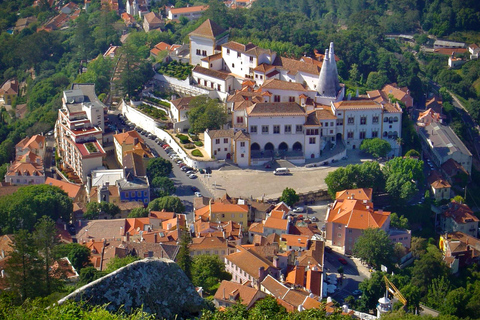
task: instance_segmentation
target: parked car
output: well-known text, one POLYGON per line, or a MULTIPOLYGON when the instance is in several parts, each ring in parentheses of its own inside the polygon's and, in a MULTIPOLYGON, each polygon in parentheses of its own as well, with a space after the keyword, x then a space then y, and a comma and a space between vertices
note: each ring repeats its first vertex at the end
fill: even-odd
POLYGON ((185 172, 187 173, 185 174, 190 175, 196 173, 192 170, 190 170, 185 172))
POLYGON ((358 289, 356 291, 355 289, 352 293, 353 296, 360 296, 362 293, 362 291, 358 289))
POLYGON ((181 170, 184 172, 190 171, 191 169, 191 168, 187 166, 187 165, 183 163, 182 167, 181 165, 181 170))
POLYGON ((339 258, 338 259, 338 260, 341 264, 346 265, 349 263, 343 258, 341 257, 339 258))
POLYGON ((194 179, 198 177, 194 174, 191 174, 187 176, 191 179, 194 179))
POLYGON ((181 169, 182 171, 186 171, 182 169, 186 167, 186 164, 184 163, 182 163, 178 165, 181 169))
POLYGON ((183 162, 183 160, 182 159, 178 159, 174 161, 178 164, 179 164, 183 162))
POLYGON ((196 193, 197 192, 200 190, 196 187, 194 186, 191 186, 191 190, 196 193))
POLYGON ((329 253, 333 252, 332 248, 327 246, 326 245, 325 250, 328 254, 329 253))
POLYGON ((301 206, 299 207, 295 207, 293 210, 294 213, 303 213, 305 210, 305 208, 301 206))
POLYGON ((319 221, 317 217, 312 217, 311 220, 313 222, 318 222, 319 221))
POLYGON ((197 191, 196 193, 195 191, 195 196, 198 197, 202 197, 202 194, 201 193, 197 191))

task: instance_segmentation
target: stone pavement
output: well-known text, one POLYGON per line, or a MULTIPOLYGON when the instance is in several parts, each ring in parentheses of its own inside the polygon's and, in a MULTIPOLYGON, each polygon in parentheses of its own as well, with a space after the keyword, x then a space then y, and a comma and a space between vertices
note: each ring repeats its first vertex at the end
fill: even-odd
POLYGON ((257 199, 274 199, 278 198, 286 187, 295 189, 297 193, 304 193, 328 188, 327 187, 324 180, 328 173, 346 165, 360 163, 370 159, 363 159, 363 155, 357 150, 347 150, 348 159, 336 162, 327 166, 308 168, 301 166, 290 168, 291 175, 277 176, 273 175, 273 169, 266 169, 262 167, 253 167, 246 169, 238 169, 221 170, 213 170, 212 175, 203 175, 199 174, 199 178, 215 197, 221 197, 227 192, 230 196, 257 199))

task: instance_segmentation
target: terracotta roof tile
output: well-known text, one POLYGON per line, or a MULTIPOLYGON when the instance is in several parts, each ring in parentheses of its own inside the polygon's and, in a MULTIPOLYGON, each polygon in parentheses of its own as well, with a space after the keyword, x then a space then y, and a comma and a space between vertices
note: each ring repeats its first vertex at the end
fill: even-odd
POLYGON ((265 228, 269 228, 273 229, 284 230, 286 231, 288 228, 288 220, 284 219, 279 219, 271 217, 269 217, 265 220, 264 227, 265 228))
POLYGON ((67 193, 70 198, 75 199, 78 194, 81 190, 82 186, 68 182, 55 179, 48 177, 47 176, 45 183, 46 184, 59 187, 60 188, 67 193))
POLYGON ((226 30, 221 27, 210 19, 208 19, 200 25, 196 30, 192 31, 189 35, 193 36, 197 36, 210 38, 213 39, 218 37, 226 32, 226 30))
POLYGON ((243 249, 242 248, 240 252, 233 253, 226 256, 225 257, 226 260, 230 261, 255 279, 258 279, 259 275, 259 270, 262 266, 266 272, 268 268, 274 268, 271 262, 265 259, 250 251, 243 249))
POLYGON ((270 102, 266 103, 257 103, 252 106, 247 108, 247 113, 251 116, 305 116, 305 111, 298 103, 294 102, 270 102))
POLYGON ((284 81, 276 79, 270 79, 265 81, 261 88, 262 92, 263 91, 271 89, 283 90, 302 91, 307 91, 307 90, 301 83, 291 82, 284 81))
POLYGON ((196 72, 204 75, 218 79, 225 80, 230 77, 233 77, 229 73, 215 70, 211 69, 205 68, 199 65, 196 65, 192 71, 192 72, 196 72))

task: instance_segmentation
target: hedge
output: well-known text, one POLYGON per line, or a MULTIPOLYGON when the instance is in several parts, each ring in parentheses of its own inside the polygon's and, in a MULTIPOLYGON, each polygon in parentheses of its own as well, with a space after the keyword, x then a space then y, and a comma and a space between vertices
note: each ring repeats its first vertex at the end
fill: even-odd
POLYGON ((196 149, 192 151, 192 155, 198 157, 203 157, 203 155, 201 151, 197 149, 196 149))

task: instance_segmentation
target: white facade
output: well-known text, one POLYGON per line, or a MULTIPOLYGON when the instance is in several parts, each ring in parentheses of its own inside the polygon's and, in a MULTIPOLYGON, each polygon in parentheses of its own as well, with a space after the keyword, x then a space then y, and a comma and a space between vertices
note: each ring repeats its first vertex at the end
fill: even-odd
POLYGON ((233 76, 224 74, 214 70, 205 69, 202 67, 198 66, 192 70, 192 76, 197 85, 210 90, 214 90, 225 93, 239 88, 233 76), (208 72, 208 74, 205 73, 208 72))
POLYGON ((168 19, 173 20, 177 20, 181 18, 182 17, 186 18, 189 20, 195 20, 199 19, 205 10, 208 9, 208 6, 191 6, 193 7, 175 8, 167 8, 167 15, 168 19))

